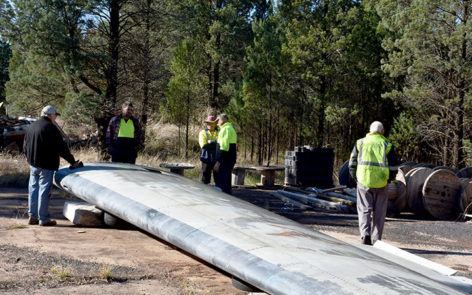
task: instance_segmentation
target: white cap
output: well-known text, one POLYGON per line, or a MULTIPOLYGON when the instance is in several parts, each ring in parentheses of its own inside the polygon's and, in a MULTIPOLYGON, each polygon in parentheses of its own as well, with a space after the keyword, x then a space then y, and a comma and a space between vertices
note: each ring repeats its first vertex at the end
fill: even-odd
POLYGON ((54 107, 50 105, 48 105, 44 107, 41 112, 41 116, 45 116, 53 114, 60 116, 60 114, 56 111, 54 107))
POLYGON ((383 125, 382 123, 378 121, 373 121, 375 122, 371 123, 370 128, 370 133, 381 133, 384 129, 383 125))

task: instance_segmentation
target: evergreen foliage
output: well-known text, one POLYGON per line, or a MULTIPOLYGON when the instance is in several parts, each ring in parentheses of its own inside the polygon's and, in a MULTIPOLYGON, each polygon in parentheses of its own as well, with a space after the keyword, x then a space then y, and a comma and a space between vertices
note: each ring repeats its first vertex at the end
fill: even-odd
POLYGON ((190 126, 201 123, 207 115, 227 111, 238 132, 240 158, 268 165, 277 164, 286 149, 308 144, 334 148, 339 164, 347 159, 355 141, 367 133, 369 124, 375 120, 382 121, 402 160, 429 162, 458 168, 468 164, 472 126, 470 121, 472 72, 471 27, 470 16, 472 1, 432 0, 397 1, 393 0, 287 0, 283 1, 253 0, 172 1, 160 0, 61 1, 43 0, 0 0, 0 89, 0 101, 6 99, 14 114, 36 116, 45 103, 60 106, 69 127, 89 133, 98 132, 100 149, 104 151, 104 133, 110 117, 118 112, 122 100, 132 101, 145 130, 149 117, 185 127, 185 145, 176 147, 186 157, 193 151, 189 142, 190 126))

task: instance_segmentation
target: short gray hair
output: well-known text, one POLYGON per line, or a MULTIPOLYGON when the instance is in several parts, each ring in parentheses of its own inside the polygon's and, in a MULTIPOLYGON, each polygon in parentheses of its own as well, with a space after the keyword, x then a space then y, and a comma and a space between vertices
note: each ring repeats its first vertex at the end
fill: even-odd
POLYGON ((384 129, 384 127, 382 123, 378 121, 373 121, 375 122, 371 123, 369 131, 371 132, 369 133, 381 133, 384 129))
POLYGON ((223 113, 219 115, 218 114, 218 119, 221 120, 226 121, 224 122, 229 121, 229 117, 224 113, 223 113))

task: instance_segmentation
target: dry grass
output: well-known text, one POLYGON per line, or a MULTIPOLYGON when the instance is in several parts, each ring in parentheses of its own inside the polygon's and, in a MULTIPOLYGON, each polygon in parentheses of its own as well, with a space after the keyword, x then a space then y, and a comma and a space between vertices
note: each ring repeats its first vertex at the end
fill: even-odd
POLYGON ((102 279, 111 280, 113 277, 112 271, 110 267, 104 266, 102 266, 98 275, 98 277, 102 279))
POLYGON ((29 166, 24 156, 22 155, 0 154, 0 186, 7 187, 23 187, 27 186, 28 182, 29 174, 29 166))
MULTIPOLYGON (((184 158, 185 134, 185 130, 183 126, 180 131, 180 153, 179 150, 179 130, 176 125, 153 121, 149 122, 146 135, 145 148, 138 156, 136 163, 138 164, 157 168, 162 162, 184 162, 192 164, 196 168, 185 171, 185 176, 196 180, 200 178, 201 165, 200 158, 200 148, 198 144, 198 134, 204 125, 192 125, 189 129, 189 144, 188 159, 184 158)), ((21 187, 25 187, 28 185, 29 167, 24 155, 20 155, 0 154, 0 186, 21 187)), ((71 151, 75 158, 85 163, 90 162, 101 162, 97 148, 82 148, 71 151)), ((260 182, 260 174, 255 172, 248 171, 246 177, 245 183, 251 185, 260 182)), ((242 166, 252 166, 256 164, 247 159, 243 159, 243 151, 240 151, 237 165, 242 166)), ((283 182, 283 177, 281 173, 277 173, 277 183, 283 182)), ((69 165, 65 160, 61 158, 60 167, 69 165)), ((278 164, 283 166, 283 158, 278 164)), ((272 166, 276 163, 273 160, 272 166)))
POLYGON ((71 271, 70 269, 61 267, 62 266, 56 266, 52 268, 51 268, 50 272, 56 276, 58 280, 67 280, 71 278, 72 278, 71 271))
POLYGON ((7 227, 7 230, 22 229, 27 228, 27 226, 23 224, 14 224, 12 225, 7 227))

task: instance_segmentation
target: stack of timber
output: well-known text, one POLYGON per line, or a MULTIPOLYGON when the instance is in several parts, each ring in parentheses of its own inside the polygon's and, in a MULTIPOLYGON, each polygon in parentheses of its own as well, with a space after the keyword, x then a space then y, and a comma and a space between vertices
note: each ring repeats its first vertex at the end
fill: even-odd
POLYGON ((312 187, 304 189, 293 187, 286 187, 285 189, 272 193, 272 195, 291 205, 304 210, 316 208, 317 209, 332 211, 343 213, 351 213, 356 212, 356 198, 344 192, 345 186, 332 187, 334 188, 323 189, 312 187))
POLYGON ((333 186, 333 178, 332 180, 334 161, 334 153, 333 149, 327 148, 316 148, 309 146, 297 146, 294 151, 286 151, 285 160, 285 184, 287 185, 308 187, 306 186, 314 186, 322 188, 328 188, 333 186))

